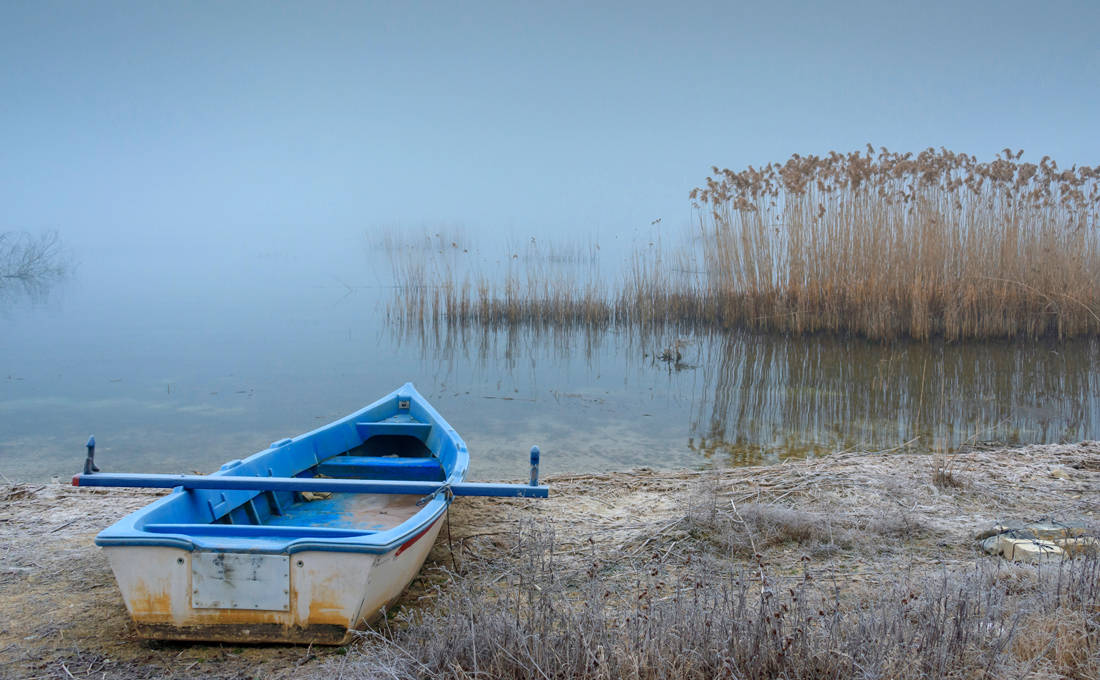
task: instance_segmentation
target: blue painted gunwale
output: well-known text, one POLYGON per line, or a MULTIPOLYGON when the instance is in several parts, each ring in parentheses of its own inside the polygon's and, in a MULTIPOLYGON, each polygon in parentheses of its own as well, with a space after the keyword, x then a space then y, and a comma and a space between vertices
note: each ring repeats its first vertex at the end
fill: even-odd
MULTIPOLYGON (((189 550, 290 554, 309 550, 382 554, 396 549, 428 528, 442 516, 451 500, 445 493, 437 494, 411 517, 395 527, 380 531, 354 530, 355 535, 344 536, 345 530, 319 531, 316 525, 301 525, 305 535, 298 537, 281 535, 293 532, 291 525, 277 531, 265 532, 245 528, 253 525, 214 525, 213 521, 227 512, 261 496, 264 492, 241 490, 213 490, 176 488, 167 496, 127 516, 97 535, 96 544, 102 546, 161 546, 189 550), (204 536, 202 527, 186 533, 162 533, 166 525, 197 525, 219 526, 204 536), (234 536, 233 526, 244 529, 234 536)), ((425 445, 442 465, 446 478, 438 484, 456 484, 464 480, 469 464, 468 450, 460 436, 409 382, 362 409, 310 432, 273 443, 270 448, 256 453, 243 460, 231 461, 212 475, 290 477, 308 473, 324 460, 354 448, 364 441, 363 423, 423 423, 431 427, 422 429, 425 445), (400 400, 409 400, 408 410, 398 410, 400 400)))

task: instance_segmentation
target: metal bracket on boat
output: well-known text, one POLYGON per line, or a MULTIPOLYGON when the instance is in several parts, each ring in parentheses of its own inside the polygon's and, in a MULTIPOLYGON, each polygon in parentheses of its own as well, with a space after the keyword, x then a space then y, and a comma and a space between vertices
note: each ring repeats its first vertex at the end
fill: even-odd
POLYGON ((94 472, 98 472, 101 470, 94 464, 95 442, 94 435, 91 435, 88 440, 86 445, 87 449, 87 454, 84 466, 84 474, 91 474, 94 472))
POLYGON ((446 483, 430 494, 423 497, 417 501, 416 506, 419 507, 423 507, 441 493, 445 495, 446 500, 449 504, 454 498, 454 492, 449 483, 446 483))

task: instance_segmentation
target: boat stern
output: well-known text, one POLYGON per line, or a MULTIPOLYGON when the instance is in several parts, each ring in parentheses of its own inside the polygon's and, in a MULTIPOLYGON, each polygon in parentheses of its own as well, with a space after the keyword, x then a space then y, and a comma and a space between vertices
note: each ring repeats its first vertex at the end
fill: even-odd
POLYGON ((163 546, 103 546, 139 636, 154 639, 256 643, 269 642, 334 645, 349 642, 355 628, 378 615, 382 609, 397 600, 419 570, 432 547, 442 525, 442 515, 423 530, 388 552, 376 553, 306 550, 289 554, 192 550, 163 546))
POLYGON ((359 553, 303 552, 291 555, 196 551, 164 547, 121 547, 104 547, 138 634, 145 638, 181 640, 214 640, 230 642, 285 642, 323 644, 341 644, 348 639, 359 618, 362 603, 378 555, 359 553))

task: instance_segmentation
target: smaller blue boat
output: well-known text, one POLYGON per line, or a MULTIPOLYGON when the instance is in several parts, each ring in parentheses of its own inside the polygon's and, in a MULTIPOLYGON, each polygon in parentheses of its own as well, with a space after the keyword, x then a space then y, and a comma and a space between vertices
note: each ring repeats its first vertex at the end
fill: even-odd
POLYGON ((537 449, 532 449, 532 484, 473 484, 464 482, 470 455, 461 437, 409 383, 361 410, 311 432, 278 442, 246 459, 228 462, 212 475, 151 475, 99 473, 94 466, 94 439, 90 440, 85 473, 73 477, 76 486, 126 486, 175 488, 173 492, 101 532, 95 539, 107 556, 139 635, 158 639, 343 644, 354 630, 396 600, 418 572, 433 545, 454 495, 547 496, 546 486, 537 486, 537 449))

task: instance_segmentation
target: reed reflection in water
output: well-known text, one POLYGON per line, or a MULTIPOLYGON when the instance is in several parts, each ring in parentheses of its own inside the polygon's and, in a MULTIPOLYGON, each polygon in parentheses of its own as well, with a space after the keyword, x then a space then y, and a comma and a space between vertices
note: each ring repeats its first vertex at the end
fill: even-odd
MULTIPOLYGON (((978 344, 916 343, 881 344, 823 336, 786 337, 745 332, 675 335, 657 335, 619 330, 541 330, 517 326, 490 329, 427 323, 392 327, 404 342, 417 342, 423 360, 437 361, 445 374, 463 363, 482 376, 529 373, 543 392, 574 392, 593 386, 560 383, 564 365, 582 362, 605 380, 598 388, 609 403, 629 401, 640 384, 654 384, 668 390, 668 411, 687 448, 699 453, 702 462, 741 465, 848 449, 883 450, 906 446, 922 450, 951 451, 988 442, 1019 444, 1100 439, 1100 341, 1090 339, 1052 344, 995 342, 978 344)), ((628 409, 619 409, 619 419, 638 418, 628 409)), ((554 417, 548 403, 545 417, 554 417)))
POLYGON ((696 411, 691 445, 709 456, 718 455, 746 465, 770 454, 806 455, 850 448, 877 450, 907 445, 922 449, 950 451, 988 441, 1013 444, 1073 441, 1097 436, 1100 405, 1100 380, 1096 370, 1100 344, 1093 340, 1064 343, 1058 346, 1000 343, 973 344, 915 343, 884 345, 822 337, 781 338, 748 334, 731 334, 706 338, 699 369, 703 372, 703 398, 696 411))

